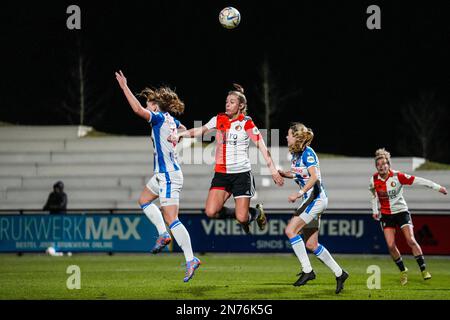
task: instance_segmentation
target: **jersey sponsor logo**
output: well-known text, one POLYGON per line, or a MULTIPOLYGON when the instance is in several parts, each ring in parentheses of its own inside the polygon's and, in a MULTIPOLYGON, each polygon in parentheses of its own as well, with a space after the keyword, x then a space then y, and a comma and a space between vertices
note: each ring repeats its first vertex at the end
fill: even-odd
POLYGON ((238 135, 237 134, 229 133, 226 135, 226 139, 229 140, 236 140, 238 139, 238 135))
POLYGON ((222 144, 237 145, 238 136, 237 134, 229 133, 229 132, 225 135, 224 139, 225 138, 222 144))
POLYGON ((303 168, 299 167, 294 167, 290 168, 292 169, 291 171, 298 174, 302 174, 303 172, 303 168))
POLYGON ((395 190, 390 190, 389 192, 388 190, 388 195, 390 200, 392 200, 396 198, 397 196, 397 191, 395 190))
POLYGON ((252 131, 254 135, 258 135, 260 133, 258 128, 256 127, 254 127, 252 131))
POLYGON ((410 175, 406 174, 404 174, 404 175, 406 179, 410 179, 412 177, 410 175))

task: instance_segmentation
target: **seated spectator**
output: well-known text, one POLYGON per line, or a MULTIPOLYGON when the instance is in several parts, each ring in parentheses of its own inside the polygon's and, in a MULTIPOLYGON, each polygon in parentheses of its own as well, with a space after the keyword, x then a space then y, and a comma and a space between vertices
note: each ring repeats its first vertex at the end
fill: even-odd
POLYGON ((67 196, 65 192, 64 191, 64 185, 62 181, 58 181, 53 185, 53 189, 54 191, 49 194, 47 201, 44 207, 43 206, 43 210, 48 210, 50 214, 53 214, 66 213, 67 203, 67 196))

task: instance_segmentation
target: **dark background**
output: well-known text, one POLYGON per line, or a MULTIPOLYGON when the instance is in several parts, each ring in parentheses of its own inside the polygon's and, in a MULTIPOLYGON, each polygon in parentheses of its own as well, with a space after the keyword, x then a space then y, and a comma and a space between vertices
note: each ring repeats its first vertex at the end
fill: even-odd
POLYGON ((317 151, 357 156, 372 156, 376 148, 385 146, 394 156, 425 155, 417 130, 423 131, 428 143, 425 157, 450 164, 449 130, 450 48, 449 2, 365 1, 174 1, 53 1, 47 0, 38 2, 3 2, 0 16, 2 49, 2 66, 0 108, 0 121, 21 124, 78 124, 78 60, 81 55, 85 63, 86 116, 83 124, 94 126, 97 130, 122 134, 149 134, 149 127, 132 113, 114 77, 114 71, 122 69, 134 93, 146 86, 168 85, 175 89, 186 105, 186 113, 179 118, 189 128, 195 120, 208 121, 213 115, 224 110, 224 101, 233 81, 245 87, 249 105, 249 114, 260 128, 265 128, 261 92, 261 66, 266 56, 270 69, 270 80, 278 95, 286 98, 278 101, 277 108, 271 118, 273 128, 279 128, 283 137, 291 121, 302 121, 316 132, 313 146, 317 151), (218 11, 231 4, 241 12, 242 22, 236 30, 226 30, 218 22, 218 11), (381 30, 368 30, 366 8, 373 3, 381 7, 381 30), (81 7, 81 30, 68 30, 66 9, 72 3, 81 7), (406 116, 404 112, 408 106, 413 108, 413 115, 406 116), (411 123, 414 116, 419 125, 411 123))

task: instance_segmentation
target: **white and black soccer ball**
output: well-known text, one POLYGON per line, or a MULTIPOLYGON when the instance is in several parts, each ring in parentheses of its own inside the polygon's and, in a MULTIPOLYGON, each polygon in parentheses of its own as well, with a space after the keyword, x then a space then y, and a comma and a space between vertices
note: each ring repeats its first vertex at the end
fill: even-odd
POLYGON ((222 26, 227 29, 232 29, 236 28, 239 24, 241 20, 241 16, 239 11, 236 8, 232 7, 226 7, 220 11, 219 17, 219 21, 222 26))

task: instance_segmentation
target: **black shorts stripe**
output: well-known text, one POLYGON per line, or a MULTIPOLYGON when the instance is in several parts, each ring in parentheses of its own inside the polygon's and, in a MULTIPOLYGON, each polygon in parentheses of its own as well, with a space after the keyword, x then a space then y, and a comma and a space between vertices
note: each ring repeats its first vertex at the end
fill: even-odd
POLYGON ((313 187, 313 191, 312 191, 310 196, 309 197, 304 203, 304 204, 295 211, 294 216, 298 216, 303 213, 313 200, 317 198, 320 194, 321 188, 320 181, 316 181, 316 182, 313 187))

